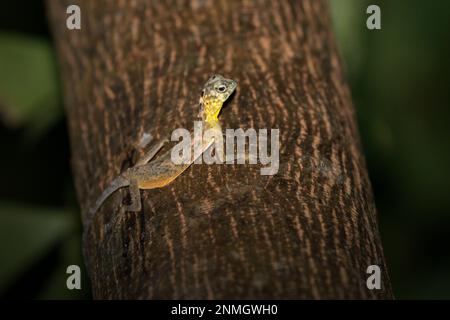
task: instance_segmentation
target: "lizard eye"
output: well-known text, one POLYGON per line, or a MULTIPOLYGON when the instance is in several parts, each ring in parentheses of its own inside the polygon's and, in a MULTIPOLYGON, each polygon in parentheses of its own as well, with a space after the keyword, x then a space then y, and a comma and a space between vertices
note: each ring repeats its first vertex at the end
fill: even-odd
POLYGON ((224 85, 220 85, 217 89, 218 91, 222 93, 225 92, 226 88, 226 86, 224 85))

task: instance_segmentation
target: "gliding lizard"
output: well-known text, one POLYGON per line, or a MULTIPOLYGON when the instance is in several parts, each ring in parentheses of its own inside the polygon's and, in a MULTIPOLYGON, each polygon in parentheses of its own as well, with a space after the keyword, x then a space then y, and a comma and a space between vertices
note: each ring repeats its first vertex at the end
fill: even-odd
MULTIPOLYGON (((112 181, 104 191, 90 210, 92 216, 109 196, 117 190, 123 187, 129 187, 131 202, 130 206, 126 206, 127 211, 141 211, 141 202, 140 189, 149 189, 160 188, 165 186, 174 180, 190 166, 197 159, 193 156, 190 162, 186 164, 175 165, 171 159, 171 149, 153 161, 149 162, 158 152, 168 140, 164 140, 154 147, 141 159, 132 167, 128 169, 112 181)), ((218 116, 224 102, 227 100, 237 87, 237 83, 233 80, 227 79, 220 75, 213 75, 206 83, 203 88, 202 95, 199 102, 200 106, 200 111, 199 115, 202 119, 203 125, 203 130, 214 128, 220 128, 218 116)), ((201 152, 197 158, 213 144, 215 138, 203 141, 201 152)))

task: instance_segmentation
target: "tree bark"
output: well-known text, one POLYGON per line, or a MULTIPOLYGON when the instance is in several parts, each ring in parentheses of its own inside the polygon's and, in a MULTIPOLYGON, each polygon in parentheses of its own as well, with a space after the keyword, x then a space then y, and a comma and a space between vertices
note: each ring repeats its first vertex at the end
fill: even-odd
POLYGON ((170 135, 174 128, 192 128, 198 110, 192 107, 198 100, 202 85, 213 72, 238 80, 238 91, 219 116, 223 128, 278 128, 280 132, 280 170, 275 176, 260 176, 261 165, 193 165, 170 185, 161 189, 142 191, 143 212, 126 212, 123 207, 127 202, 128 192, 126 188, 115 193, 96 214, 85 238, 84 251, 95 298, 225 299, 264 298, 391 298, 392 294, 378 230, 375 206, 358 135, 352 104, 332 34, 326 1, 317 0, 289 1, 229 1, 197 0, 138 1, 47 1, 61 66, 71 143, 73 172, 83 221, 88 221, 87 210, 111 180, 135 162, 140 152, 137 147, 144 131, 154 136, 153 144, 170 135), (67 30, 66 25, 66 9, 72 3, 81 7, 82 30, 67 30), (381 269, 382 290, 369 290, 366 285, 368 265, 378 265, 381 269))

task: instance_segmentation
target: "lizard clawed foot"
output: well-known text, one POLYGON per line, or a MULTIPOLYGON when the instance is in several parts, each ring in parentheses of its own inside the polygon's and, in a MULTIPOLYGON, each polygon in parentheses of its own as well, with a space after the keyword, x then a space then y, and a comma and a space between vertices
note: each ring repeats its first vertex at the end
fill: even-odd
POLYGON ((142 210, 142 205, 140 199, 138 200, 140 201, 132 201, 129 205, 125 205, 124 207, 125 211, 137 212, 142 210))
POLYGON ((129 205, 124 206, 126 212, 127 211, 133 212, 137 212, 141 211, 142 207, 140 200, 137 204, 135 203, 133 203, 129 205))

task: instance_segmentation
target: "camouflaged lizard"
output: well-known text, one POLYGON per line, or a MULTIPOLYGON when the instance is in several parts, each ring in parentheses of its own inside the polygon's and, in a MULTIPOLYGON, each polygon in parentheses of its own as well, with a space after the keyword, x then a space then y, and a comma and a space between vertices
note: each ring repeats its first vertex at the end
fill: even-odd
MULTIPOLYGON (((130 205, 126 206, 127 211, 141 211, 141 202, 140 189, 151 189, 164 187, 174 180, 181 174, 204 152, 213 144, 214 138, 202 142, 201 153, 197 157, 192 157, 189 163, 178 165, 174 164, 171 159, 171 149, 153 161, 150 162, 168 140, 164 140, 154 147, 141 159, 132 167, 128 169, 112 181, 104 191, 90 210, 91 218, 99 209, 107 198, 117 190, 124 187, 129 187, 131 201, 130 205)), ((227 79, 220 75, 213 75, 206 83, 203 88, 199 103, 200 105, 200 111, 199 115, 203 123, 203 130, 214 128, 220 128, 218 116, 224 102, 227 100, 237 87, 237 83, 233 80, 227 79)))

